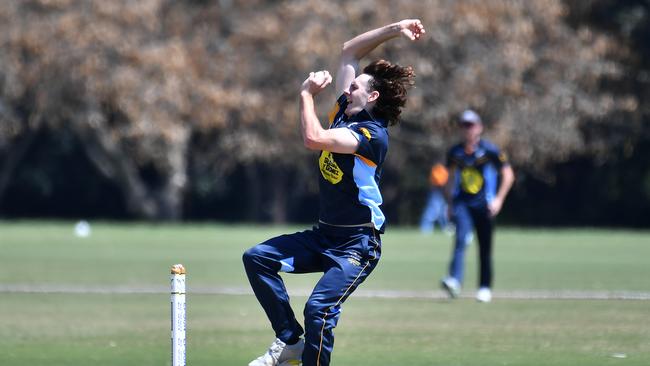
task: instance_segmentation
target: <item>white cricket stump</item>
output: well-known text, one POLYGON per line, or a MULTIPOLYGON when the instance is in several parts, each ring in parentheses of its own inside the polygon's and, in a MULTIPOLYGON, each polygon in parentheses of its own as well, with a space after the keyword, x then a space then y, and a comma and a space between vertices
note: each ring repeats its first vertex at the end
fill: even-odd
POLYGON ((171 267, 171 348, 172 366, 186 366, 186 291, 185 280, 186 270, 182 264, 176 264, 171 267))

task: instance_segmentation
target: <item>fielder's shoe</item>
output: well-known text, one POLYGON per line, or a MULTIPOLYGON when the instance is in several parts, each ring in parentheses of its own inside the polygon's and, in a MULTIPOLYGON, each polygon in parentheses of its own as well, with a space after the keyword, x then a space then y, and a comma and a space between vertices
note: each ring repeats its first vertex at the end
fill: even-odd
POLYGON ((485 287, 481 287, 478 291, 476 297, 477 301, 484 303, 490 302, 492 298, 492 294, 490 288, 485 287))
POLYGON ((441 282, 441 286, 448 294, 451 298, 456 298, 459 296, 461 287, 460 288, 460 284, 457 279, 456 279, 452 277, 445 277, 441 282))
POLYGON ((250 362, 248 366, 288 366, 301 365, 302 354, 304 347, 304 340, 301 338, 295 345, 288 345, 279 339, 276 339, 270 346, 266 353, 255 360, 250 362))

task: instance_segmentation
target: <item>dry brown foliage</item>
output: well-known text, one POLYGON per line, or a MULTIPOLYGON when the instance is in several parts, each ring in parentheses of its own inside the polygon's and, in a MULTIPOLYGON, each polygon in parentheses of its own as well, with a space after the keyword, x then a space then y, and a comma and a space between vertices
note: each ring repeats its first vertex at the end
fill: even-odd
MULTIPOLYGON (((603 137, 588 141, 584 131, 590 123, 615 125, 623 121, 607 119, 611 114, 637 114, 640 102, 634 95, 601 88, 604 80, 616 80, 624 76, 623 60, 629 51, 608 36, 588 28, 572 29, 563 20, 568 9, 558 0, 473 0, 375 1, 367 0, 326 2, 315 0, 290 1, 110 0, 19 0, 3 2, 0 12, 0 148, 9 149, 18 136, 43 125, 76 130, 101 172, 121 183, 136 216, 178 218, 183 193, 187 188, 188 170, 222 177, 237 166, 258 163, 298 172, 308 191, 315 191, 313 154, 303 150, 298 137, 297 87, 309 71, 325 68, 334 71, 341 43, 358 33, 401 18, 420 17, 427 29, 427 37, 419 44, 391 41, 371 55, 414 67, 419 78, 403 116, 402 126, 395 128, 387 167, 401 179, 386 188, 388 201, 415 186, 413 175, 420 173, 455 140, 453 117, 469 106, 481 112, 489 124, 489 136, 509 153, 516 167, 543 176, 547 165, 587 151, 606 152, 609 143, 620 143, 603 137), (160 187, 151 188, 138 177, 137 170, 146 165, 154 166, 164 179, 160 187)), ((323 118, 336 96, 327 94, 318 100, 323 118)))

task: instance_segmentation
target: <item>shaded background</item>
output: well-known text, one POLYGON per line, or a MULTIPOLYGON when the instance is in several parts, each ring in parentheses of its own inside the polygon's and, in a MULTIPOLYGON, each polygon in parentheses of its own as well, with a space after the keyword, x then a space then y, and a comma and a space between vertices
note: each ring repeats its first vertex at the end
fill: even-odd
MULTIPOLYGON (((391 129, 391 144, 382 183, 385 211, 390 224, 416 224, 427 193, 428 168, 458 139, 453 120, 467 106, 477 109, 487 122, 487 137, 502 147, 510 157, 517 179, 499 220, 516 225, 590 225, 650 227, 650 51, 650 1, 582 0, 518 0, 344 1, 115 0, 13 0, 0 3, 0 216, 4 218, 78 218, 271 222, 313 222, 317 216, 317 155, 302 148, 298 125, 297 89, 309 70, 335 68, 341 43, 358 33, 400 19, 417 15, 428 30, 422 42, 392 41, 374 51, 367 60, 380 57, 415 67, 418 77, 400 126, 391 129)), ((329 91, 318 97, 320 115, 324 117, 336 96, 329 91)))

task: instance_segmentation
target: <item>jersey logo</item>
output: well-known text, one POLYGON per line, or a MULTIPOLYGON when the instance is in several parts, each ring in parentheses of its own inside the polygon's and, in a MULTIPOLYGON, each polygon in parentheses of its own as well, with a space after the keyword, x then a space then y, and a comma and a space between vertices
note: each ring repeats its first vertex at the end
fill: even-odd
POLYGON ((369 131, 366 128, 362 127, 358 129, 361 131, 360 132, 369 140, 371 140, 371 135, 369 131))
POLYGON ((476 194, 480 191, 483 186, 484 180, 480 172, 476 169, 472 167, 464 167, 461 172, 461 186, 463 191, 470 194, 476 194))
POLYGON ((324 179, 328 181, 333 184, 338 184, 342 179, 343 175, 342 171, 335 161, 332 153, 328 151, 322 151, 321 155, 319 159, 319 165, 321 173, 324 179))

